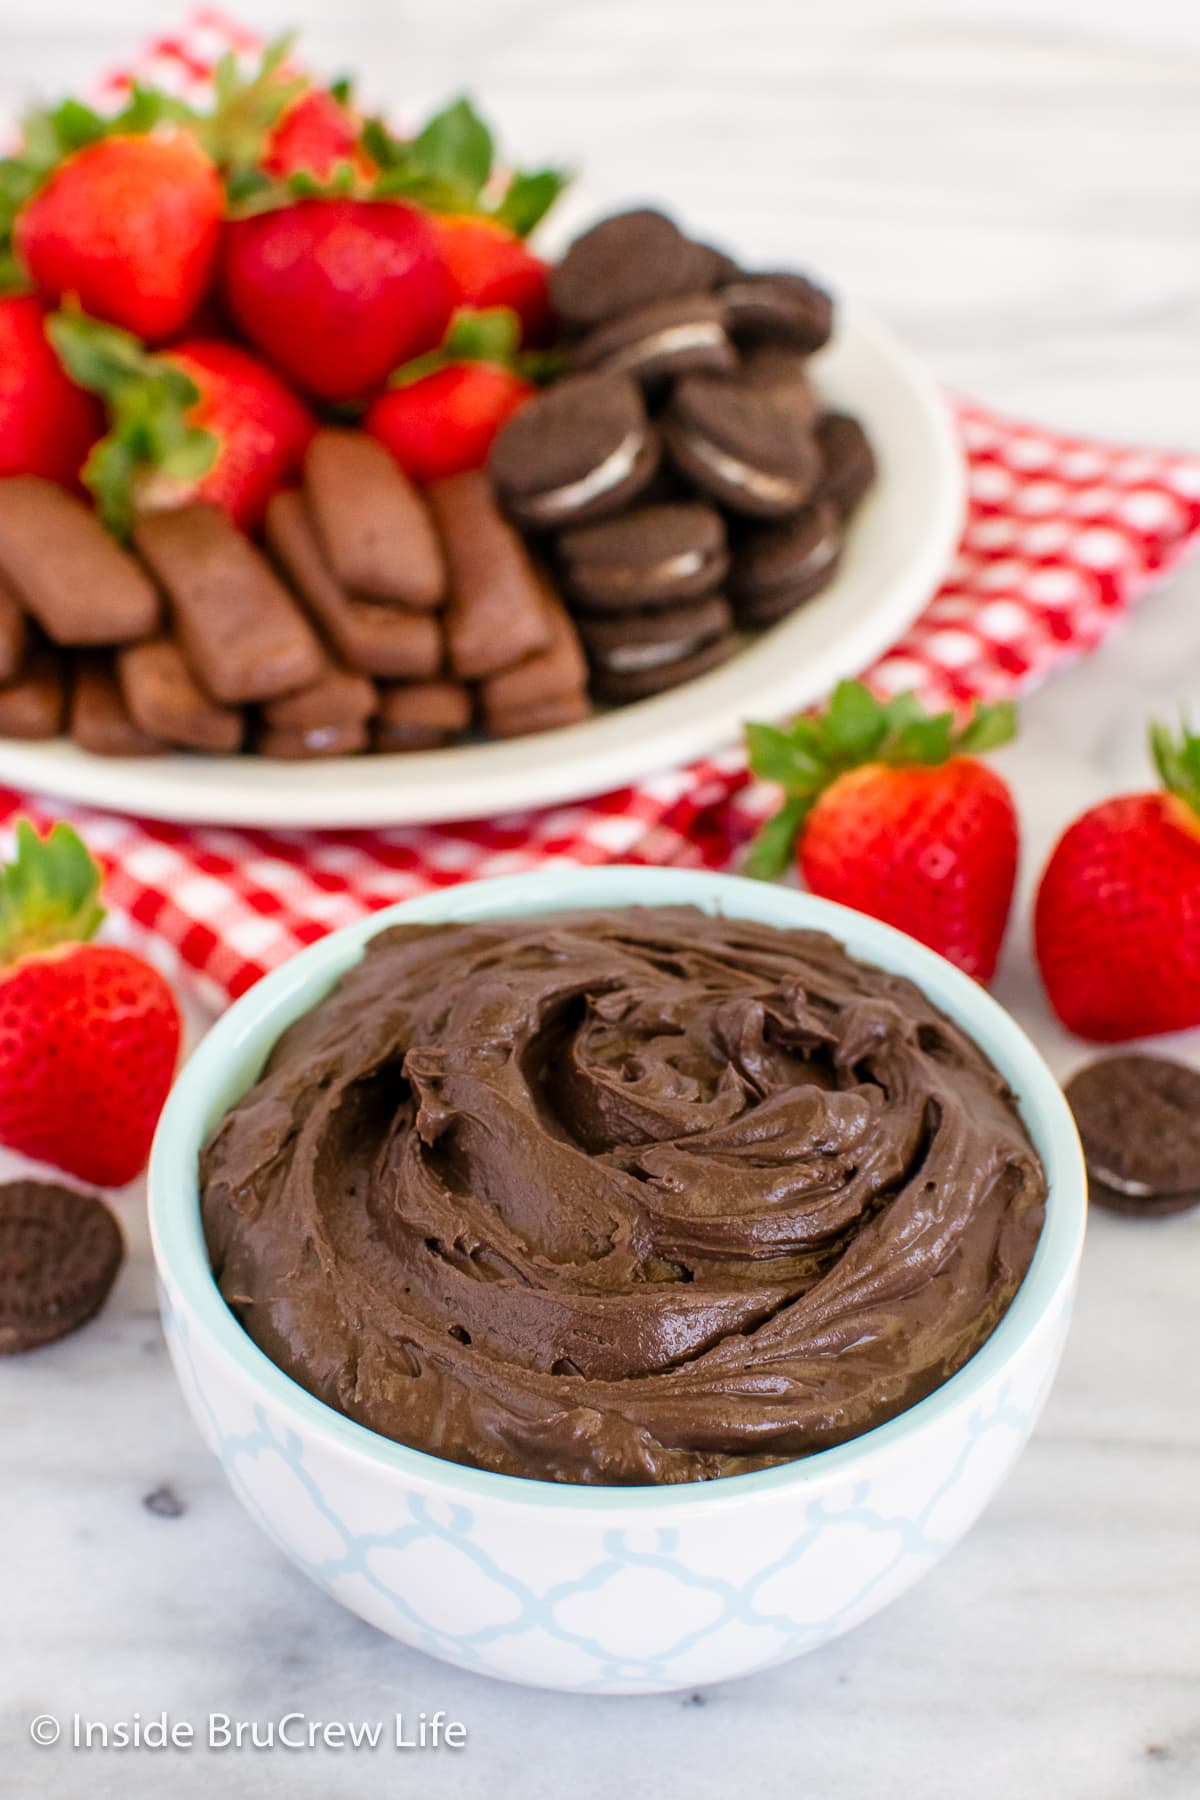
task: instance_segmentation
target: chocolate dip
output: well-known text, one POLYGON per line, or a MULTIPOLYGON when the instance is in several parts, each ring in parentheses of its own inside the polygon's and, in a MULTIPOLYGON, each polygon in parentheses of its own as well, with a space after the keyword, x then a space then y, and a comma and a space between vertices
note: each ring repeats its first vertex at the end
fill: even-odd
POLYGON ((1043 1220, 1046 1177, 1003 1080, 974 1043, 906 981, 850 959, 832 938, 678 908, 631 908, 472 924, 401 926, 382 932, 331 995, 283 1034, 261 1078, 219 1125, 202 1156, 203 1219, 214 1270, 231 1309, 264 1352, 312 1394, 378 1433, 454 1461, 526 1477, 596 1484, 670 1483, 748 1472, 850 1439, 911 1406, 962 1366, 995 1329, 1029 1266, 1043 1220))

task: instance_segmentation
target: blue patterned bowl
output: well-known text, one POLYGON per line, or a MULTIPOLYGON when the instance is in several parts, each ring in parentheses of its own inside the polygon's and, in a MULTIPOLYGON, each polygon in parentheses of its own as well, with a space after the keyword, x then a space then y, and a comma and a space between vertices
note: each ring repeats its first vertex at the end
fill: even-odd
POLYGON ((870 1616, 914 1583, 970 1527, 1013 1464, 1043 1406, 1064 1342, 1084 1230, 1086 1182, 1074 1125, 1056 1082, 1018 1026, 980 987, 910 939, 868 918, 787 889, 691 871, 573 867, 461 886, 391 908, 319 942, 264 980, 227 1012, 184 1068, 158 1130, 150 1172, 151 1216, 167 1342, 190 1409, 242 1502, 277 1546, 320 1587, 382 1630, 443 1660, 502 1678, 579 1693, 659 1692, 744 1675, 816 1647, 870 1616), (197 1151, 225 1108, 252 1083, 280 1032, 326 993, 377 930, 394 922, 460 920, 633 904, 696 904, 713 912, 830 931, 854 954, 911 978, 980 1042, 1011 1084, 1050 1178, 1046 1224, 1029 1274, 993 1336, 961 1371, 905 1414, 851 1442, 785 1466, 712 1483, 604 1490, 519 1479, 466 1468, 380 1438, 311 1397, 265 1357, 230 1314, 208 1268, 197 1195, 197 1151))

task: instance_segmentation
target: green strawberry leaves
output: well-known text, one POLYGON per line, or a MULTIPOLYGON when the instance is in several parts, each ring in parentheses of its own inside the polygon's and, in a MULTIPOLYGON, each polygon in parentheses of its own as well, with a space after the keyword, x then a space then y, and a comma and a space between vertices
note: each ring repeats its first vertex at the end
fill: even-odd
POLYGON ((459 308, 453 313, 441 346, 400 366, 389 378, 388 387, 407 387, 444 368, 467 363, 484 363, 506 369, 531 382, 548 381, 558 372, 560 360, 553 351, 521 352, 520 347, 522 325, 519 316, 513 309, 503 306, 485 309, 459 308))
POLYGON ((219 449, 217 436, 191 423, 191 409, 202 399, 196 383, 166 354, 151 354, 129 333, 65 308, 47 320, 47 333, 65 370, 78 384, 98 394, 105 401, 111 429, 91 450, 81 478, 94 496, 102 522, 119 538, 127 537, 134 520, 139 481, 150 470, 182 489, 192 486, 211 470, 219 449))
POLYGON ((1194 812, 1200 815, 1200 735, 1194 734, 1185 716, 1181 721, 1180 734, 1177 738, 1168 726, 1156 721, 1151 723, 1149 736, 1152 759, 1166 791, 1185 801, 1194 812))
POLYGON ((553 169, 497 175, 494 136, 467 96, 461 96, 437 113, 410 139, 396 138, 379 117, 366 122, 362 139, 363 148, 380 170, 373 192, 379 197, 402 197, 441 212, 483 214, 520 236, 528 235, 546 214, 570 180, 565 171, 553 169))
POLYGON ((84 942, 93 936, 105 914, 99 902, 101 874, 97 864, 73 828, 60 820, 41 838, 29 820, 21 818, 16 821, 16 853, 13 860, 0 868, 0 963, 13 964, 25 956, 62 944, 84 942))
POLYGON ((20 147, 10 156, 0 159, 0 292, 18 291, 25 286, 25 277, 13 250, 13 232, 17 214, 59 164, 69 156, 109 136, 146 133, 165 123, 191 123, 195 116, 187 104, 155 89, 133 84, 121 109, 107 116, 74 98, 67 98, 54 107, 31 112, 20 121, 20 147))
MULTIPOLYGON (((747 852, 745 872, 762 879, 776 879, 787 869, 795 844, 816 801, 842 775, 865 765, 880 763, 893 767, 937 766, 957 756, 976 755, 999 747, 1015 736, 1017 715, 1012 703, 977 704, 963 722, 951 711, 929 714, 912 691, 881 701, 862 682, 844 681, 837 685, 823 714, 801 717, 785 729, 762 723, 750 723, 744 728, 750 767, 758 778, 776 783, 784 790, 784 804, 760 831, 747 852)), ((1197 787, 1200 792, 1200 739, 1197 744, 1197 787)))

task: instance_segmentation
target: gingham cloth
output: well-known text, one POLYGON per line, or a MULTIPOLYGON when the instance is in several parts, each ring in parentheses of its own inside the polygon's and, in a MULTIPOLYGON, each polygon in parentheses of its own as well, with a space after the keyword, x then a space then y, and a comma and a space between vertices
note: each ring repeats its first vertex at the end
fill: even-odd
MULTIPOLYGON (((72 819, 107 867, 106 898, 125 938, 147 937, 215 1005, 235 996, 300 947, 374 909, 461 881, 555 865, 627 861, 720 868, 731 865, 773 798, 750 778, 739 750, 732 751, 583 803, 473 823, 371 832, 315 833, 189 829, 115 817, 0 788, 0 828, 24 811, 42 826, 56 816, 72 819)), ((881 694, 913 687, 936 706, 1015 695, 1101 642, 1133 600, 1168 570, 1200 532, 1200 457, 1066 437, 954 402, 969 473, 969 513, 960 549, 943 585, 909 633, 866 674, 881 694)), ((202 9, 181 32, 150 44, 137 65, 139 74, 190 93, 202 88, 221 49, 252 50, 255 38, 210 9, 202 9)), ((116 75, 105 86, 110 93, 129 79, 116 75)))

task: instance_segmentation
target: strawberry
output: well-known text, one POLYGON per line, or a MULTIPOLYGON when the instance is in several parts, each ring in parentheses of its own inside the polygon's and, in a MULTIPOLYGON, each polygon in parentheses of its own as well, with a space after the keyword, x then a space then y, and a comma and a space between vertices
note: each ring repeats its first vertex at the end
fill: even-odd
POLYGON ((529 343, 544 343, 552 333, 552 317, 547 286, 548 268, 512 230, 486 217, 462 215, 439 217, 434 221, 439 243, 448 270, 456 306, 483 310, 499 307, 511 308, 521 320, 523 340, 529 343))
POLYGON ((34 474, 69 486, 77 482, 84 459, 104 429, 103 414, 96 401, 67 376, 47 337, 45 309, 39 300, 28 294, 0 298, 0 476, 34 474))
POLYGON ((440 349, 399 369, 393 376, 388 389, 371 404, 363 426, 386 446, 400 467, 416 481, 424 483, 483 466, 497 431, 536 390, 520 371, 516 352, 521 329, 516 314, 505 307, 477 313, 466 309, 456 313, 440 349))
POLYGON ((88 943, 104 915, 98 903, 99 869, 74 831, 61 821, 42 839, 27 820, 19 820, 16 859, 0 872, 0 1140, 21 1153, 55 1165, 96 1186, 121 1186, 135 1177, 146 1164, 154 1129, 171 1084, 180 1044, 180 1015, 170 989, 156 970, 124 948, 88 943))
POLYGON ((188 132, 177 130, 166 136, 110 134, 77 150, 60 162, 16 214, 12 240, 18 261, 38 288, 56 299, 70 295, 92 316, 118 324, 150 342, 178 334, 200 306, 213 276, 221 234, 224 196, 217 166, 188 132))
POLYGON ((319 182, 331 181, 341 166, 348 165, 366 181, 374 175, 374 166, 359 144, 362 127, 343 97, 327 89, 311 87, 289 104, 266 136, 258 164, 265 173, 276 178, 287 178, 299 173, 308 173, 319 182))
POLYGON ((107 525, 123 537, 136 514, 201 499, 221 505, 243 529, 255 529, 273 492, 298 468, 316 425, 310 412, 278 375, 239 346, 214 338, 190 338, 157 353, 148 352, 131 335, 65 311, 50 321, 49 330, 64 365, 80 382, 101 395, 107 403, 110 429, 92 452, 82 474, 107 525))
POLYGON ((346 401, 367 397, 397 365, 439 343, 451 312, 451 288, 431 223, 421 211, 400 202, 332 196, 309 198, 233 220, 228 229, 223 275, 225 299, 240 329, 303 388, 328 401, 346 401))
POLYGON ((1005 743, 1015 731, 1015 715, 1010 705, 980 706, 960 729, 951 713, 928 715, 911 693, 881 703, 860 683, 842 682, 823 716, 799 719, 786 731, 758 723, 746 727, 751 766, 759 776, 783 783, 786 799, 781 811, 764 827, 748 858, 748 871, 761 877, 781 874, 798 835, 800 872, 812 892, 874 916, 912 935, 984 983, 993 976, 1009 913, 1017 868, 1018 832, 1014 803, 1006 784, 972 754, 1005 743))
POLYGON ((1045 987, 1053 1009, 1067 1029, 1094 1041, 1111 1042, 1200 1026, 1200 738, 1185 727, 1178 741, 1163 725, 1151 728, 1151 751, 1163 784, 1162 790, 1114 798, 1087 811, 1067 829, 1052 853, 1039 885, 1034 918, 1035 949, 1045 987))

